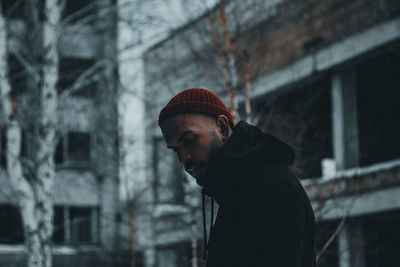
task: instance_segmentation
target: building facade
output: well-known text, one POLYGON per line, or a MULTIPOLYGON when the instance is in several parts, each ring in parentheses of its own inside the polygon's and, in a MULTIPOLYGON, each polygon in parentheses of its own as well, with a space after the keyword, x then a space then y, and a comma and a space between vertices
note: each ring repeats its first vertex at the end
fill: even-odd
MULTIPOLYGON (((118 235, 119 219, 118 193, 119 178, 118 117, 117 107, 118 99, 118 83, 116 23, 115 8, 116 1, 66 1, 62 15, 62 24, 58 50, 59 56, 59 78, 56 89, 60 95, 71 87, 77 88, 57 104, 57 121, 58 143, 54 157, 56 165, 56 178, 54 188, 54 231, 52 241, 53 266, 121 266, 121 258, 117 256, 119 249, 118 235)), ((21 220, 6 171, 6 140, 4 130, 1 135, 0 202, 0 266, 26 266, 23 231, 21 220)), ((2 10, 7 22, 9 48, 14 46, 24 53, 34 53, 24 41, 29 30, 26 20, 27 1, 13 1, 1 0, 2 10)), ((20 104, 30 105, 27 91, 30 87, 30 80, 23 62, 14 52, 8 55, 9 79, 12 86, 12 93, 20 104)), ((28 158, 32 152, 33 136, 29 121, 32 114, 23 114, 20 118, 23 135, 21 156, 28 158)), ((39 5, 39 14, 43 15, 43 7, 39 5)), ((38 5, 44 4, 38 0, 38 5)), ((129 261, 126 255, 125 263, 129 261)))
MULTIPOLYGON (((400 110, 398 105, 400 80, 400 5, 398 1, 385 0, 379 1, 366 0, 348 1, 341 0, 317 1, 272 0, 268 1, 229 1, 225 7, 228 31, 233 32, 240 26, 240 31, 231 42, 238 45, 235 67, 238 79, 242 78, 240 61, 245 57, 252 75, 250 88, 253 122, 265 131, 273 134, 296 147, 298 158, 292 169, 300 178, 313 204, 317 221, 317 250, 320 254, 318 266, 362 267, 383 266, 395 266, 400 263, 396 253, 400 248, 396 240, 400 237, 397 227, 400 217, 400 157, 399 128, 400 110), (331 236, 333 242, 324 248, 331 236)), ((149 168, 148 177, 153 183, 153 215, 151 219, 152 238, 144 246, 148 252, 150 266, 192 266, 193 240, 201 239, 197 225, 188 223, 191 215, 196 213, 196 205, 191 204, 191 186, 181 186, 181 181, 186 179, 177 168, 172 153, 168 155, 162 144, 162 137, 157 125, 158 113, 171 97, 181 90, 190 87, 202 87, 214 90, 227 104, 226 82, 220 74, 221 57, 213 39, 222 40, 223 27, 215 29, 218 7, 173 33, 166 39, 149 49, 145 55, 146 95, 149 100, 146 105, 147 120, 146 131, 149 168)), ((243 81, 237 83, 239 115, 244 113, 243 81)))

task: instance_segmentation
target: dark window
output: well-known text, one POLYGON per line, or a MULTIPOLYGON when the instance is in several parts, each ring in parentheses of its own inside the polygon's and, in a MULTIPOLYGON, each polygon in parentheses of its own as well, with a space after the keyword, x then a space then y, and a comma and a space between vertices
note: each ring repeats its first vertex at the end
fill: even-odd
POLYGON ((56 164, 61 164, 65 161, 64 156, 64 139, 62 138, 61 137, 56 147, 55 156, 54 160, 56 164))
POLYGON ((12 89, 12 94, 15 96, 20 94, 26 91, 26 86, 27 76, 25 70, 25 69, 18 60, 18 59, 11 55, 9 55, 8 60, 9 81, 11 85, 12 89))
POLYGON ((70 230, 71 236, 71 243, 89 243, 92 241, 91 232, 91 209, 89 208, 70 208, 69 213, 70 226, 71 226, 70 230))
POLYGON ((92 244, 97 242, 98 238, 98 215, 99 209, 94 207, 55 207, 54 214, 54 223, 53 242, 59 244, 92 244))
POLYGON ((396 159, 400 157, 400 123, 400 107, 399 103, 400 95, 400 46, 394 51, 369 60, 361 64, 357 68, 357 95, 360 153, 360 165, 363 166, 396 159))
POLYGON ((18 19, 23 19, 25 18, 32 13, 32 8, 35 8, 37 11, 39 20, 43 21, 45 17, 44 14, 44 0, 31 1, 21 0, 1 0, 3 14, 5 18, 18 19), (33 3, 30 6, 29 2, 33 3))
POLYGON ((28 143, 27 141, 28 135, 26 130, 21 130, 21 145, 20 156, 23 158, 27 157, 28 149, 28 143))
POLYGON ((168 150, 164 141, 162 138, 155 138, 154 141, 153 162, 154 180, 155 194, 156 202, 160 203, 164 203, 179 204, 183 202, 184 196, 184 187, 183 189, 184 176, 183 169, 178 162, 177 157, 173 154, 172 150, 168 150))
POLYGON ((90 156, 91 148, 90 144, 91 142, 89 133, 75 132, 71 132, 66 136, 62 137, 56 147, 54 158, 56 164, 77 165, 83 165, 87 166, 90 162, 90 156))
POLYGON ((1 0, 1 5, 3 14, 5 18, 22 19, 24 16, 24 8, 25 10, 24 3, 26 1, 22 0, 1 0))
POLYGON ((145 266, 144 261, 144 253, 140 251, 135 251, 134 256, 135 262, 135 266, 138 267, 143 267, 145 266))
POLYGON ((65 6, 63 16, 66 20, 67 22, 72 23, 83 22, 87 22, 89 23, 95 21, 96 17, 96 1, 88 0, 67 0, 65 6))
POLYGON ((71 132, 68 136, 68 151, 69 161, 74 162, 89 162, 90 160, 90 138, 89 134, 85 133, 71 132))
POLYGON ((23 238, 23 233, 22 220, 18 208, 12 205, 2 204, 0 207, 0 243, 7 244, 18 244, 23 243, 24 239, 23 238))
POLYGON ((391 212, 387 212, 364 217, 363 223, 365 250, 367 267, 396 266, 400 266, 400 260, 399 256, 400 246, 399 239, 400 241, 400 210, 391 212))
POLYGON ((5 127, 1 127, 0 132, 0 163, 1 167, 5 168, 7 167, 7 163, 6 146, 7 139, 6 136, 6 129, 5 127))
POLYGON ((68 58, 63 58, 60 60, 59 71, 59 79, 57 85, 58 91, 61 92, 70 89, 79 79, 79 89, 76 90, 71 94, 75 96, 86 97, 94 97, 96 90, 96 80, 95 76, 97 72, 90 75, 82 75, 85 73, 92 67, 95 61, 92 59, 68 58), (85 78, 81 77, 85 76, 85 78))
POLYGON ((55 207, 54 210, 54 216, 53 220, 54 224, 53 241, 53 242, 58 243, 63 243, 65 240, 65 231, 64 218, 65 220, 64 213, 64 207, 55 207))

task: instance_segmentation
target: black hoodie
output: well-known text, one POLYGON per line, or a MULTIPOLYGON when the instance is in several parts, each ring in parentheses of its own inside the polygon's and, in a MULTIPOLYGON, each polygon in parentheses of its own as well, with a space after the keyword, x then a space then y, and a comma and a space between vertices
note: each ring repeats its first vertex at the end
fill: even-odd
POLYGON ((281 267, 310 267, 315 266, 314 244, 314 215, 308 198, 300 183, 293 173, 287 167, 292 164, 295 156, 293 148, 269 134, 262 133, 259 129, 244 122, 239 122, 235 127, 232 134, 223 146, 210 161, 210 166, 203 190, 203 193, 215 199, 219 205, 218 215, 210 232, 210 239, 207 246, 208 253, 206 267, 260 266, 281 267))

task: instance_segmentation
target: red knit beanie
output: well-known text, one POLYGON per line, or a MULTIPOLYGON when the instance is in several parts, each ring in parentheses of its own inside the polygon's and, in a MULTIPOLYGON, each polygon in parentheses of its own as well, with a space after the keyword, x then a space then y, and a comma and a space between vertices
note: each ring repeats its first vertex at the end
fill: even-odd
POLYGON ((231 114, 223 102, 213 93, 205 89, 201 88, 191 88, 182 91, 172 98, 168 103, 161 111, 159 115, 158 124, 160 125, 164 120, 173 115, 183 113, 198 113, 208 115, 216 118, 220 115, 224 115, 228 118, 231 129, 235 125, 231 114))

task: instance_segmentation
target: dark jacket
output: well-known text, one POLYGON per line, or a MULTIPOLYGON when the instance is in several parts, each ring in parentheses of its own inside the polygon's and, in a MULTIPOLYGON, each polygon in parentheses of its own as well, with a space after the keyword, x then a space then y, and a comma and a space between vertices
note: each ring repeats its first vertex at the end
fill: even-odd
POLYGON ((268 134, 262 133, 259 129, 244 122, 239 122, 229 139, 210 161, 210 169, 202 192, 214 198, 219 205, 219 209, 214 225, 211 230, 208 245, 207 267, 233 267, 238 266, 245 267, 258 266, 281 267, 310 267, 315 266, 314 244, 314 215, 308 198, 299 181, 288 167, 294 160, 294 153, 293 148, 274 137, 268 134))

